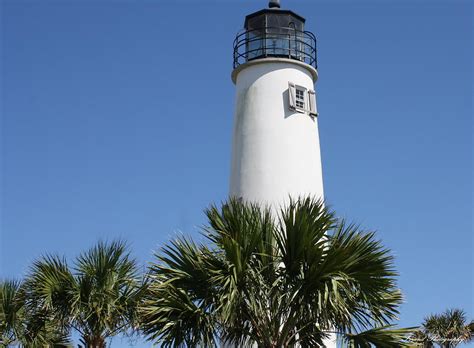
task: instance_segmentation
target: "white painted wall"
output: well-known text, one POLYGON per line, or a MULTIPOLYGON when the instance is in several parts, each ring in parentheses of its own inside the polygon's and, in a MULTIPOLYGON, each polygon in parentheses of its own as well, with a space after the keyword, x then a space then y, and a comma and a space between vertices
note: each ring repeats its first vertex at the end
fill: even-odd
MULTIPOLYGON (((324 198, 321 159, 317 118, 290 110, 288 106, 288 83, 292 82, 313 91, 317 74, 315 70, 304 64, 286 59, 266 58, 257 62, 251 62, 237 68, 233 73, 233 79, 236 85, 236 107, 234 121, 230 189, 230 195, 243 198, 244 200, 268 204, 277 209, 288 202, 289 197, 296 197, 304 195, 311 195, 317 198, 324 198)), ((326 348, 336 348, 335 336, 325 342, 326 348)))
POLYGON ((278 59, 266 58, 264 63, 248 63, 235 76, 237 93, 233 135, 230 192, 231 196, 241 197, 245 200, 270 204, 275 207, 287 202, 289 196, 312 195, 316 197, 323 197, 323 186, 318 127, 317 118, 312 118, 306 114, 291 111, 288 106, 288 83, 292 82, 310 90, 314 89, 313 76, 309 66, 305 67, 301 63, 297 64, 287 59, 278 59))

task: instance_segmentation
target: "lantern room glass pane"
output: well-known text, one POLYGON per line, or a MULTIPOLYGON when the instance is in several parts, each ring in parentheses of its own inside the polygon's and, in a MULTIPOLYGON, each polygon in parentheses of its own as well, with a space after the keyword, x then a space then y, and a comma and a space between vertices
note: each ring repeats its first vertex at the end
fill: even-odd
POLYGON ((289 54, 290 43, 289 36, 286 34, 284 35, 276 33, 273 31, 268 31, 266 38, 266 51, 267 55, 276 56, 282 56, 287 57, 289 54))
POLYGON ((260 57, 264 55, 264 31, 262 30, 252 30, 254 31, 249 31, 247 35, 247 59, 254 59, 260 57))

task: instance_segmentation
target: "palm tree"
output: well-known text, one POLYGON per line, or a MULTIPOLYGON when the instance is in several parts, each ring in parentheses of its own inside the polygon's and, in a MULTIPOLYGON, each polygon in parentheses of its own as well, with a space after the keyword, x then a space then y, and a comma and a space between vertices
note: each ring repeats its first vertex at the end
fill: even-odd
POLYGON ((35 262, 26 282, 27 296, 31 305, 44 313, 46 317, 54 319, 65 330, 75 330, 80 334, 82 345, 86 347, 102 348, 106 346, 107 339, 118 334, 127 332, 136 327, 136 317, 138 302, 144 287, 140 286, 136 261, 130 257, 127 247, 123 242, 116 242, 108 243, 100 242, 95 246, 79 256, 71 269, 65 260, 56 256, 47 256, 35 262))
POLYGON ((422 329, 416 332, 412 338, 412 341, 426 347, 434 347, 435 342, 439 347, 446 348, 452 348, 457 346, 461 343, 465 343, 474 340, 474 321, 467 323, 466 315, 464 311, 459 309, 450 309, 441 314, 436 314, 426 317, 422 325, 422 329))
POLYGON ((370 343, 382 347, 400 347, 409 331, 405 329, 393 329, 390 324, 397 316, 402 297, 396 286, 396 275, 391 254, 374 237, 374 233, 363 232, 356 226, 339 219, 322 202, 308 198, 292 201, 279 215, 279 219, 275 220, 269 209, 231 199, 219 209, 213 206, 206 210, 209 226, 203 229, 208 244, 198 244, 185 237, 179 237, 156 254, 157 262, 151 265, 149 290, 141 308, 143 331, 147 338, 168 347, 217 346, 219 341, 241 346, 256 345, 263 347, 312 347, 323 346, 323 340, 333 333, 339 334, 347 345, 353 347, 370 347, 370 343))
POLYGON ((11 345, 18 345, 26 347, 64 347, 68 345, 68 341, 67 334, 57 328, 54 322, 50 321, 40 320, 40 314, 29 307, 25 294, 24 288, 21 282, 12 280, 0 281, 0 347, 7 347, 11 345))
POLYGON ((429 337, 422 331, 421 330, 417 330, 411 335, 410 340, 414 345, 414 347, 433 348, 435 347, 433 341, 431 341, 429 337))
POLYGON ((12 280, 0 282, 0 346, 5 347, 18 341, 20 335, 24 311, 24 303, 21 298, 20 289, 20 282, 12 280))

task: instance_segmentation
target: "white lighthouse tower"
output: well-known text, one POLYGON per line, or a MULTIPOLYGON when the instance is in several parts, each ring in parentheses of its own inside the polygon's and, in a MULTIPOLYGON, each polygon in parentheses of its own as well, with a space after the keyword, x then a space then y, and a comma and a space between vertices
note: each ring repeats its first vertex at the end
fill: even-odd
MULTIPOLYGON (((269 7, 246 16, 243 31, 238 34, 234 42, 234 68, 232 72, 232 80, 236 86, 236 106, 234 118, 230 188, 230 195, 251 202, 258 202, 272 207, 275 211, 287 203, 290 197, 309 196, 324 199, 318 125, 318 116, 314 86, 318 78, 316 52, 316 37, 304 29, 305 19, 292 11, 280 9, 279 1, 274 0, 269 2, 269 7)), ((335 336, 325 341, 325 347, 336 348, 335 336)))
POLYGON ((314 85, 317 79, 316 40, 313 34, 304 30, 305 19, 292 11, 280 9, 279 1, 270 1, 269 7, 246 16, 243 31, 238 34, 234 42, 234 68, 232 72, 232 79, 236 86, 236 106, 234 120, 230 190, 230 195, 248 201, 258 202, 270 205, 276 208, 286 203, 289 197, 308 196, 323 198, 323 186, 318 127, 318 117, 314 85))

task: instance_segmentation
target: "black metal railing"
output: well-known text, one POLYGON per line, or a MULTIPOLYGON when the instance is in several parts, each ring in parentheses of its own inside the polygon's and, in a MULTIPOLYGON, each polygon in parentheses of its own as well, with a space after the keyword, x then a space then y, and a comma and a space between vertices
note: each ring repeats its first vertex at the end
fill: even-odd
POLYGON ((293 28, 273 27, 267 27, 259 29, 248 30, 238 33, 234 41, 233 65, 234 69, 238 66, 254 59, 270 57, 277 57, 297 60, 305 63, 317 68, 316 39, 313 33, 306 31, 299 31, 293 28))

